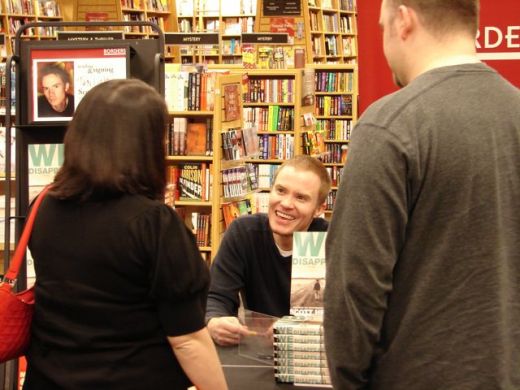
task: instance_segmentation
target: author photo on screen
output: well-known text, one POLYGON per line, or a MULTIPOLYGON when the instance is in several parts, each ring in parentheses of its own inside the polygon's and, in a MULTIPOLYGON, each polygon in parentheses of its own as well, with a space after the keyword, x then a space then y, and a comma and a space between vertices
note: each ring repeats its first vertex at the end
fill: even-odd
POLYGON ((74 63, 72 61, 68 62, 46 62, 38 64, 38 82, 37 89, 38 93, 37 110, 37 117, 72 117, 74 110, 74 100, 72 78, 73 67, 74 63))

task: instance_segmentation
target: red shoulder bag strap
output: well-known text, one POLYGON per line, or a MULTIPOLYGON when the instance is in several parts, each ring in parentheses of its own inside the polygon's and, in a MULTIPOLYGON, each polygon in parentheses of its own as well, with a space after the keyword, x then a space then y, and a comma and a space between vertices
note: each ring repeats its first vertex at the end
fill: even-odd
POLYGON ((47 192, 50 188, 50 186, 46 186, 37 197, 32 207, 29 215, 27 219, 21 236, 16 248, 8 270, 5 275, 4 282, 13 285, 16 281, 19 270, 26 252, 27 245, 31 234, 37 212, 40 205, 47 192))

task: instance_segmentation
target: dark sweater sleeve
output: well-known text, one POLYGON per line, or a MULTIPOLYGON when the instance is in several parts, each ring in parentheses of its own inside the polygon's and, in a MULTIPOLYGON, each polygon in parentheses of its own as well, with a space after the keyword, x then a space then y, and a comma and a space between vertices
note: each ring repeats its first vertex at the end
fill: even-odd
POLYGON ((139 237, 143 237, 142 245, 146 248, 150 261, 149 268, 149 297, 157 302, 158 313, 164 329, 169 336, 175 336, 194 332, 201 329, 205 326, 204 317, 207 292, 209 281, 209 272, 200 254, 194 237, 174 210, 165 205, 160 205, 137 221, 135 228, 139 237))
POLYGON ((247 257, 247 240, 244 226, 239 225, 241 222, 239 218, 231 224, 225 233, 221 242, 219 249, 211 267, 211 282, 207 302, 206 321, 214 317, 227 316, 236 316, 238 311, 239 303, 239 293, 244 288, 246 268, 245 261, 247 257))

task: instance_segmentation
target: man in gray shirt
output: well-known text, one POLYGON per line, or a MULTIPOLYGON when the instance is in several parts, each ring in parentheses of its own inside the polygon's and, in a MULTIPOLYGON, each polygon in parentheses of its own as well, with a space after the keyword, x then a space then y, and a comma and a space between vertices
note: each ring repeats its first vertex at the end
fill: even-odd
POLYGON ((325 289, 325 342, 332 381, 336 389, 453 389, 520 389, 520 91, 477 59, 475 47, 479 8, 479 0, 382 0, 381 21, 385 55, 401 90, 376 102, 365 112, 354 131, 344 176, 340 186, 327 240, 327 283, 325 289))

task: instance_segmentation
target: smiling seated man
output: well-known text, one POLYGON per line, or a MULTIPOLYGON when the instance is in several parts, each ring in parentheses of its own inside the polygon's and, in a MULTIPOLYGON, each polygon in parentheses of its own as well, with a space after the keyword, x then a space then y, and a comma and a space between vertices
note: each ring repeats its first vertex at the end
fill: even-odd
POLYGON ((325 210, 325 202, 332 182, 325 167, 319 160, 309 156, 298 156, 281 164, 275 175, 269 198, 268 214, 259 213, 240 217, 231 224, 225 234, 211 268, 211 283, 208 296, 206 318, 208 328, 213 339, 218 344, 224 346, 238 344, 241 334, 245 334, 247 330, 238 320, 237 315, 241 296, 244 308, 277 317, 289 314, 293 234, 296 231, 327 231, 328 224, 326 220, 318 217, 325 210))

